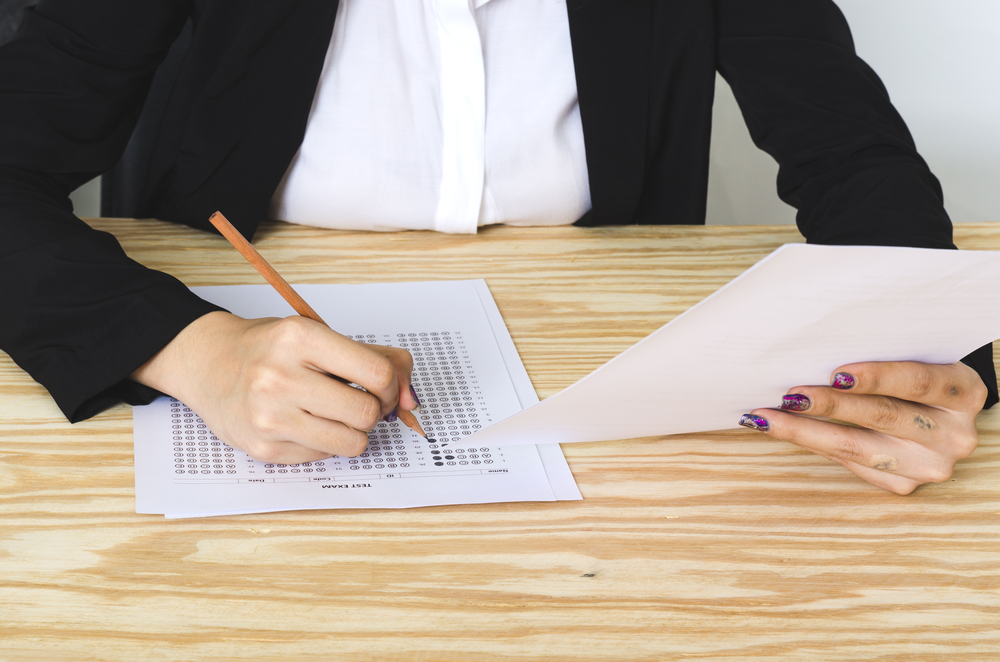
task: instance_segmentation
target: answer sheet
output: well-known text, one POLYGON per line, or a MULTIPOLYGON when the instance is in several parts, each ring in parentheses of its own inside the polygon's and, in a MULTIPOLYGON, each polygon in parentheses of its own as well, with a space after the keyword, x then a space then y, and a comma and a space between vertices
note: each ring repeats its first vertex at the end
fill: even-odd
POLYGON ((789 244, 780 248, 709 297, 573 385, 546 400, 472 436, 472 444, 589 442, 737 428, 740 416, 756 408, 776 407, 789 388, 804 385, 828 385, 834 371, 845 364, 867 361, 914 361, 948 365, 1000 337, 1000 252, 789 244))
MULTIPOLYGON (((418 418, 429 437, 427 441, 398 422, 381 422, 369 436, 369 447, 359 458, 336 458, 296 465, 262 463, 220 441, 196 413, 175 399, 164 397, 147 406, 134 408, 137 513, 160 513, 173 518, 303 509, 344 508, 396 508, 465 503, 571 500, 582 498, 558 445, 518 445, 508 450, 501 445, 466 444, 468 435, 539 401, 484 280, 358 285, 300 285, 294 287, 333 329, 358 341, 405 348, 414 356, 413 383, 423 406, 418 418)), ((246 318, 294 315, 294 311, 269 285, 191 288, 198 295, 246 318)))

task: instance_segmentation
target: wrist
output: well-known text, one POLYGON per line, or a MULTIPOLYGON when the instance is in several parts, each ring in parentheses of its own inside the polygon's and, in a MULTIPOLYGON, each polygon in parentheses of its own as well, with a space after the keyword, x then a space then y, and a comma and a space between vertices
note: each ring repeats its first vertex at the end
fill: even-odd
POLYGON ((188 325, 163 348, 130 375, 131 380, 178 398, 193 406, 194 389, 205 377, 204 373, 217 357, 213 356, 226 344, 222 337, 241 331, 248 321, 227 312, 213 311, 198 318, 188 325))

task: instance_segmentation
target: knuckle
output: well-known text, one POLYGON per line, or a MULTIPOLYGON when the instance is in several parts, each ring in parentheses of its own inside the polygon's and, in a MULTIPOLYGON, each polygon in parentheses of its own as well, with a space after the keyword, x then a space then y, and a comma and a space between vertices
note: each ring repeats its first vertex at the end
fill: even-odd
POLYGON ((366 394, 361 394, 364 396, 359 399, 355 418, 358 424, 356 427, 369 431, 377 425, 381 418, 381 406, 378 400, 373 396, 366 394))
POLYGON ((891 473, 899 470, 900 464, 899 460, 892 455, 879 453, 872 455, 869 459, 868 466, 877 470, 891 473))
POLYGON ((362 432, 356 431, 351 431, 347 438, 342 441, 340 445, 341 449, 337 454, 346 457, 355 457, 363 453, 367 447, 368 441, 367 435, 362 432))
POLYGON ((901 420, 901 414, 900 407, 895 401, 885 398, 879 398, 873 402, 871 410, 868 417, 870 426, 875 429, 887 430, 891 430, 899 427, 901 420))
POLYGON ((258 433, 264 436, 272 436, 277 433, 281 425, 279 417, 269 410, 262 409, 253 411, 249 417, 249 421, 254 430, 258 433))
POLYGON ((401 359, 404 365, 412 369, 414 360, 412 354, 407 350, 401 350, 402 354, 401 359))
POLYGON ((936 462, 925 468, 923 474, 926 482, 935 483, 941 483, 950 479, 953 473, 954 465, 950 463, 942 462, 936 462))
POLYGON ((861 464, 868 464, 864 461, 865 455, 863 445, 851 435, 847 434, 842 436, 837 441, 834 454, 838 459, 861 464))
POLYGON ((396 363, 408 371, 412 371, 413 365, 413 358, 409 351, 401 348, 396 358, 396 363))
POLYGON ((369 378, 367 387, 376 390, 384 390, 390 387, 395 382, 396 376, 395 370, 390 360, 386 357, 382 355, 375 355, 368 368, 368 372, 369 378))
POLYGON ((977 379, 972 388, 966 389, 959 387, 954 387, 961 395, 964 390, 965 399, 969 404, 969 409, 976 411, 981 410, 985 403, 988 396, 988 389, 981 379, 977 379))
POLYGON ((274 338, 277 343, 288 345, 299 345, 305 342, 310 332, 310 325, 307 319, 299 316, 291 316, 280 320, 275 324, 274 331, 274 338))
POLYGON ((279 370, 269 366, 260 366, 249 376, 247 387, 251 395, 263 398, 268 398, 273 394, 280 392, 285 389, 286 383, 284 374, 279 370))
POLYGON ((836 418, 840 408, 840 399, 834 395, 828 397, 825 393, 808 391, 804 393, 810 398, 812 404, 806 414, 813 416, 818 416, 830 418, 836 418))
POLYGON ((952 449, 954 457, 958 459, 963 459, 971 456, 978 446, 978 435, 975 430, 970 432, 964 432, 957 435, 950 440, 950 445, 952 449))
POLYGON ((874 393, 879 393, 882 389, 884 380, 882 373, 884 369, 883 364, 877 363, 863 363, 840 369, 851 374, 856 378, 858 385, 854 390, 855 392, 874 393))
POLYGON ((942 385, 942 390, 947 402, 954 403, 953 409, 976 411, 981 410, 988 396, 989 391, 980 375, 972 368, 963 363, 957 363, 951 366, 950 378, 942 385))
POLYGON ((908 390, 918 402, 929 396, 936 395, 938 384, 931 372, 921 365, 921 368, 913 371, 909 380, 908 390))
POLYGON ((412 358, 408 350, 400 348, 385 346, 378 346, 377 349, 385 356, 395 361, 400 361, 405 362, 408 357, 412 358))
POLYGON ((266 463, 277 463, 281 460, 279 451, 273 444, 256 444, 248 450, 248 455, 257 460, 266 463))

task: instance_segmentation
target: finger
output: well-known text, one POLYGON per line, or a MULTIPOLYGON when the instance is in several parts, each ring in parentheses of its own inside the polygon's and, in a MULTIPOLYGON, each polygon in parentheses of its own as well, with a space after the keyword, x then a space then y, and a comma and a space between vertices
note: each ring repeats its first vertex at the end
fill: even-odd
POLYGON ((842 460, 817 453, 818 455, 842 465, 863 480, 876 486, 899 495, 908 495, 921 485, 919 482, 905 477, 869 468, 853 462, 842 460))
POLYGON ((253 421, 257 440, 244 449, 252 457, 265 462, 289 464, 338 455, 346 457, 354 457, 364 452, 368 442, 367 434, 338 422, 320 418, 301 410, 293 412, 285 412, 279 417, 272 418, 258 417, 253 421))
POLYGON ((409 396, 409 402, 403 405, 403 398, 401 395, 401 406, 418 413, 421 411, 422 407, 418 394, 412 382, 407 387, 406 392, 409 396))
POLYGON ((355 342, 319 323, 303 317, 291 317, 285 319, 278 331, 279 341, 283 346, 299 352, 305 362, 316 370, 334 375, 359 385, 378 399, 382 416, 392 411, 398 404, 399 388, 393 363, 383 354, 362 343, 355 342))
POLYGON ((257 445, 251 449, 244 449, 250 457, 259 461, 271 464, 277 464, 292 465, 323 460, 333 456, 333 454, 308 448, 294 442, 286 441, 269 442, 265 445, 257 445))
POLYGON ((373 430, 383 416, 381 402, 372 394, 334 379, 328 375, 305 367, 302 375, 290 382, 282 397, 283 401, 314 416, 332 421, 338 421, 350 428, 367 432, 373 430))
POLYGON ((781 410, 842 421, 922 444, 944 458, 955 460, 966 458, 974 452, 978 444, 978 436, 975 413, 956 412, 881 396, 846 393, 827 387, 796 387, 782 398, 781 410))
POLYGON ((930 482, 942 482, 950 478, 954 462, 942 457, 931 449, 920 444, 875 431, 851 427, 768 409, 760 409, 752 412, 748 421, 743 425, 764 431, 774 438, 786 441, 840 462, 850 462, 872 470, 894 474, 923 483, 930 482))
POLYGON ((880 395, 863 395, 839 391, 830 387, 797 387, 782 398, 781 409, 849 423, 895 436, 931 444, 939 438, 939 429, 952 423, 953 415, 946 411, 880 395))
POLYGON ((839 390, 860 394, 877 394, 958 411, 979 411, 985 402, 987 392, 982 380, 976 372, 962 363, 950 365, 937 365, 914 362, 868 362, 845 365, 838 369, 831 378, 831 386, 839 390))
POLYGON ((409 351, 404 349, 375 345, 369 345, 371 349, 380 353, 387 357, 393 365, 396 372, 399 392, 399 407, 411 411, 419 411, 420 403, 416 391, 411 384, 413 364, 413 358, 409 351))

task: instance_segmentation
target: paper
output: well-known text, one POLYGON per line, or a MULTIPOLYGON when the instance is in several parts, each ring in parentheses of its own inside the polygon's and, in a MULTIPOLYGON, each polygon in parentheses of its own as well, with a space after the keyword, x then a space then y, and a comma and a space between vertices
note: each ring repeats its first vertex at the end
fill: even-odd
MULTIPOLYGON (((219 441, 195 413, 176 400, 164 397, 148 406, 134 408, 137 512, 187 517, 297 509, 342 508, 394 508, 463 503, 581 499, 579 492, 558 446, 518 445, 509 450, 498 445, 466 445, 469 434, 539 401, 484 280, 366 285, 296 285, 296 289, 334 329, 359 341, 407 348, 415 358, 413 382, 424 406, 418 417, 430 440, 423 439, 399 423, 381 423, 369 436, 369 449, 358 458, 340 458, 289 466, 261 463, 219 441)), ((244 317, 284 316, 295 313, 269 285, 192 288, 200 296, 244 317)))
POLYGON ((852 247, 793 244, 783 246, 732 282, 572 386, 538 404, 472 436, 471 443, 557 443, 601 441, 735 428, 741 415, 759 407, 776 407, 789 388, 801 385, 827 385, 835 369, 853 362, 909 360, 937 364, 953 364, 970 352, 1000 337, 1000 253, 887 247, 852 247))

